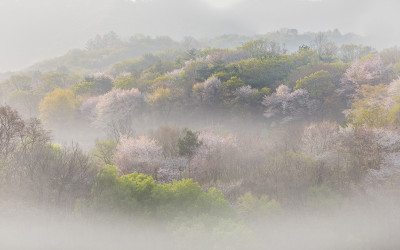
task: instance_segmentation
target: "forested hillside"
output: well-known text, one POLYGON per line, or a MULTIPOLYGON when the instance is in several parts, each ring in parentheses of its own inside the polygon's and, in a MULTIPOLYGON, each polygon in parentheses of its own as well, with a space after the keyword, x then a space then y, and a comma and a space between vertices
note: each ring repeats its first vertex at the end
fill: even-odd
MULTIPOLYGON (((43 208, 58 211, 56 215, 119 225, 139 232, 138 247, 174 249, 262 249, 269 244, 277 249, 315 249, 393 249, 400 244, 394 234, 399 228, 398 202, 400 182, 400 47, 378 50, 365 45, 333 42, 330 36, 344 37, 336 32, 300 35, 292 29, 257 37, 229 36, 200 40, 189 37, 180 42, 164 37, 135 36, 125 42, 112 32, 89 41, 85 50, 74 50, 63 56, 40 63, 1 82, 0 133, 0 193, 4 209, 11 215, 22 211, 10 208, 19 207, 32 213, 43 208), (142 240, 152 237, 153 227, 157 229, 156 242, 142 240), (288 41, 297 49, 289 49, 282 41, 288 41), (349 218, 363 222, 353 225, 349 218), (294 236, 293 245, 285 240, 294 236), (318 240, 308 240, 315 234, 318 240)), ((123 242, 128 230, 121 233, 123 242)))

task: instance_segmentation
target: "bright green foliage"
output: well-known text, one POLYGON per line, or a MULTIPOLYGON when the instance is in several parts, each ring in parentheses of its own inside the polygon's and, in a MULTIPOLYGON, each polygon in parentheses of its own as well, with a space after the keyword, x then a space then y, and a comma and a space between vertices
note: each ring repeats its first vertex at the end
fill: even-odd
POLYGON ((335 84, 332 81, 332 76, 328 71, 322 70, 317 72, 316 72, 302 79, 297 81, 295 89, 306 89, 309 93, 310 97, 314 98, 321 99, 327 96, 333 92, 335 88, 335 84))
POLYGON ((191 216, 204 214, 215 215, 228 215, 230 210, 229 205, 221 192, 212 187, 207 193, 201 188, 199 184, 194 182, 190 179, 185 179, 168 184, 158 184, 149 176, 135 172, 131 174, 118 177, 118 172, 115 166, 108 165, 101 169, 98 175, 97 180, 92 190, 93 200, 91 207, 96 210, 107 212, 113 211, 133 215, 147 215, 153 218, 166 219, 172 219, 178 216, 191 216))
POLYGON ((239 210, 244 214, 247 216, 252 217, 252 216, 257 217, 262 216, 275 215, 279 214, 281 212, 281 208, 280 203, 273 199, 272 200, 266 195, 264 195, 259 198, 258 198, 254 196, 249 192, 248 192, 238 198, 239 210))
POLYGON ((90 82, 84 81, 80 83, 73 86, 72 85, 72 89, 75 95, 83 95, 81 96, 88 95, 95 95, 94 87, 95 83, 94 82, 90 82))
POLYGON ((162 217, 166 216, 169 217, 180 216, 199 215, 204 214, 225 216, 223 215, 229 215, 229 203, 224 198, 223 194, 215 188, 211 188, 207 193, 202 189, 198 183, 190 179, 184 179, 180 181, 175 181, 171 184, 164 184, 158 185, 156 190, 154 190, 153 195, 158 206, 156 209, 158 215, 162 217))
POLYGON ((86 77, 85 80, 80 83, 73 86, 72 87, 73 92, 77 95, 87 96, 91 96, 104 94, 111 90, 113 86, 113 80, 108 77, 104 76, 101 76, 97 77, 86 77))
POLYGON ((233 77, 230 78, 230 79, 223 83, 224 86, 230 90, 228 91, 233 91, 240 87, 245 86, 244 82, 239 78, 235 76, 233 77))
POLYGON ((221 91, 221 96, 222 94, 224 102, 229 105, 229 104, 234 97, 235 97, 235 93, 238 88, 245 86, 244 82, 239 78, 235 76, 233 77, 232 77, 227 81, 223 82, 220 87, 221 91))
POLYGON ((237 69, 233 68, 229 69, 225 68, 224 69, 213 74, 212 76, 214 76, 221 80, 223 82, 225 82, 229 80, 234 77, 238 78, 237 75, 237 69))
POLYGON ((113 164, 113 157, 117 144, 114 140, 108 140, 102 141, 98 139, 95 140, 95 145, 93 149, 90 153, 92 157, 97 164, 95 165, 102 166, 110 164, 113 164))
POLYGON ((353 125, 358 126, 366 125, 372 127, 389 127, 396 128, 400 122, 400 96, 396 87, 398 83, 394 82, 389 86, 381 84, 375 86, 365 85, 362 86, 359 92, 360 94, 352 105, 349 120, 353 125))
POLYGON ((352 121, 353 119, 353 124, 357 125, 361 125, 366 124, 364 125, 379 127, 383 127, 388 125, 387 113, 384 108, 378 107, 374 107, 376 108, 360 110, 361 111, 354 116, 353 115, 352 121))
POLYGON ((296 54, 292 55, 292 59, 293 63, 295 66, 294 68, 296 68, 307 65, 311 65, 316 64, 319 60, 318 55, 315 50, 312 50, 308 48, 304 49, 300 49, 296 54))
POLYGON ((226 81, 233 76, 235 76, 243 80, 246 85, 249 85, 254 88, 261 88, 265 87, 272 88, 277 86, 279 81, 284 80, 289 74, 293 67, 293 63, 291 55, 279 55, 277 56, 273 56, 260 59, 253 58, 235 63, 230 64, 225 68, 224 73, 217 73, 216 76, 222 80, 220 81, 226 81))
POLYGON ((200 64, 197 70, 197 76, 196 80, 199 82, 203 82, 207 80, 209 77, 218 72, 220 73, 218 74, 222 74, 224 69, 224 65, 223 62, 217 61, 216 61, 212 63, 214 64, 203 63, 205 64, 200 64))
POLYGON ((330 80, 334 83, 336 87, 338 87, 343 76, 343 75, 348 67, 348 65, 340 62, 330 63, 311 62, 301 65, 293 70, 285 81, 287 82, 287 85, 294 88, 296 86, 296 82, 317 72, 321 71, 325 71, 329 72, 331 76, 330 80))
POLYGON ((122 200, 122 204, 124 208, 128 209, 132 208, 136 210, 137 209, 142 210, 145 214, 148 208, 151 208, 153 200, 152 199, 152 195, 153 191, 157 184, 155 182, 152 177, 135 172, 128 175, 121 176, 118 180, 119 180, 119 184, 124 196, 126 198, 122 200))

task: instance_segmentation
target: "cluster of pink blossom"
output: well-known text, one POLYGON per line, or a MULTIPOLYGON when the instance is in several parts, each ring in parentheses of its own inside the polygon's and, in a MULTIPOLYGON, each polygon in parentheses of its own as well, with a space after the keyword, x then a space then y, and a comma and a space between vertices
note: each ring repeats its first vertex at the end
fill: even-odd
POLYGON ((216 103, 218 98, 219 92, 219 88, 221 84, 221 81, 216 77, 209 77, 205 82, 201 83, 203 87, 202 97, 202 101, 205 103, 212 104, 216 103))
POLYGON ((335 146, 338 140, 339 133, 339 129, 337 123, 326 121, 318 123, 312 123, 307 127, 304 130, 302 138, 303 145, 302 148, 304 152, 310 155, 314 156, 318 156, 324 154, 328 151, 331 151, 335 146))
POLYGON ((182 68, 173 70, 172 72, 168 72, 167 75, 172 78, 176 80, 178 80, 178 79, 183 72, 189 73, 190 70, 194 64, 199 63, 207 63, 207 59, 205 58, 196 58, 194 61, 193 59, 185 61, 184 65, 182 68))
POLYGON ((309 115, 312 113, 315 107, 315 103, 309 99, 309 95, 307 91, 303 89, 298 89, 292 92, 290 90, 288 86, 284 85, 280 85, 276 90, 276 93, 265 97, 262 103, 266 108, 264 116, 268 118, 279 115, 283 116, 281 122, 284 123, 309 115))
POLYGON ((388 152, 396 152, 400 150, 400 135, 398 132, 386 129, 378 128, 371 129, 375 135, 376 139, 377 137, 377 142, 383 151, 388 152))
POLYGON ((355 94, 357 94, 362 84, 374 85, 378 84, 383 83, 389 79, 389 75, 391 67, 391 65, 385 65, 381 57, 377 55, 378 56, 373 56, 357 61, 353 62, 351 66, 347 69, 342 79, 341 78, 340 88, 336 90, 338 94, 346 97, 352 100, 355 94))
POLYGON ((167 73, 168 76, 173 78, 177 80, 179 78, 180 74, 184 72, 184 68, 179 68, 181 69, 176 69, 171 72, 167 73))
POLYGON ((240 87, 236 91, 236 95, 241 96, 249 96, 253 95, 257 93, 257 90, 252 88, 252 87, 248 85, 240 87))
POLYGON ((390 68, 389 66, 384 64, 380 56, 372 56, 355 62, 349 67, 345 73, 344 78, 345 81, 349 81, 357 85, 365 84, 369 84, 371 85, 380 83, 385 74, 387 74, 390 68))
POLYGON ((198 136, 199 141, 203 144, 197 149, 190 163, 190 172, 192 178, 200 179, 204 177, 209 176, 221 171, 229 161, 229 160, 233 158, 233 152, 237 147, 236 138, 230 135, 224 137, 216 134, 210 131, 202 131, 198 136))
POLYGON ((377 128, 371 130, 374 134, 381 151, 382 161, 378 168, 373 169, 369 169, 366 177, 364 181, 364 186, 369 193, 378 187, 385 187, 388 182, 392 183, 396 180, 400 184, 400 152, 399 154, 400 146, 400 135, 398 131, 391 130, 385 129, 375 129, 377 128))
POLYGON ((114 156, 116 164, 118 168, 122 174, 127 174, 131 173, 135 171, 147 174, 152 174, 161 167, 163 159, 162 152, 162 147, 158 145, 156 141, 143 136, 136 138, 130 138, 124 137, 120 138, 119 144, 117 146, 116 152, 114 156))
POLYGON ((182 179, 183 170, 188 166, 188 159, 181 157, 163 157, 162 148, 156 140, 143 136, 137 138, 125 137, 121 137, 114 156, 117 167, 121 174, 128 174, 136 171, 137 172, 151 175, 159 183, 170 183, 174 180, 178 180, 182 179))
POLYGON ((118 123, 127 121, 127 118, 130 118, 136 110, 140 109, 140 108, 143 103, 143 95, 139 90, 135 89, 126 90, 118 89, 113 89, 113 90, 103 95, 95 97, 90 98, 83 103, 81 107, 81 111, 89 117, 94 125, 98 127, 103 128, 107 127, 110 123, 118 123))

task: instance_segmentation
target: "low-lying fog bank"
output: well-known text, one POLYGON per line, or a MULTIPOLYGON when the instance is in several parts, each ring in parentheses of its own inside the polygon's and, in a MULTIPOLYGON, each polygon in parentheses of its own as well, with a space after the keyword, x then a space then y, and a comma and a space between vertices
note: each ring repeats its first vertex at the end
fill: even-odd
POLYGON ((203 249, 374 249, 398 249, 400 245, 400 239, 398 235, 400 228, 400 215, 398 211, 398 204, 386 202, 377 206, 363 205, 359 204, 333 211, 306 211, 286 212, 276 216, 244 221, 238 220, 234 222, 226 220, 207 227, 207 218, 189 218, 185 222, 177 220, 171 223, 153 222, 145 220, 120 217, 94 216, 84 218, 80 216, 63 216, 58 213, 45 211, 33 212, 26 208, 23 212, 17 212, 14 206, 7 209, 3 207, 1 212, 0 237, 0 249, 28 249, 32 250, 59 249, 203 249))

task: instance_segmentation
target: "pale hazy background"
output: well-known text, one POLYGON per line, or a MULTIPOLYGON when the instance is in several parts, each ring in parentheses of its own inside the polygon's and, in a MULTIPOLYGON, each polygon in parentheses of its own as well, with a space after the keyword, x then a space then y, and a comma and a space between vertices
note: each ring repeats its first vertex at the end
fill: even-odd
POLYGON ((400 17, 397 13, 400 8, 400 1, 390 0, 202 0, 87 0, 0 0, 0 7, 0 72, 20 69, 40 60, 63 54, 73 48, 84 48, 86 41, 98 34, 114 31, 124 39, 138 33, 155 36, 160 35, 168 35, 177 40, 187 35, 199 38, 235 33, 245 35, 260 34, 284 28, 298 29, 299 32, 337 30, 343 33, 352 32, 365 37, 365 43, 378 48, 389 47, 400 43, 400 17))

